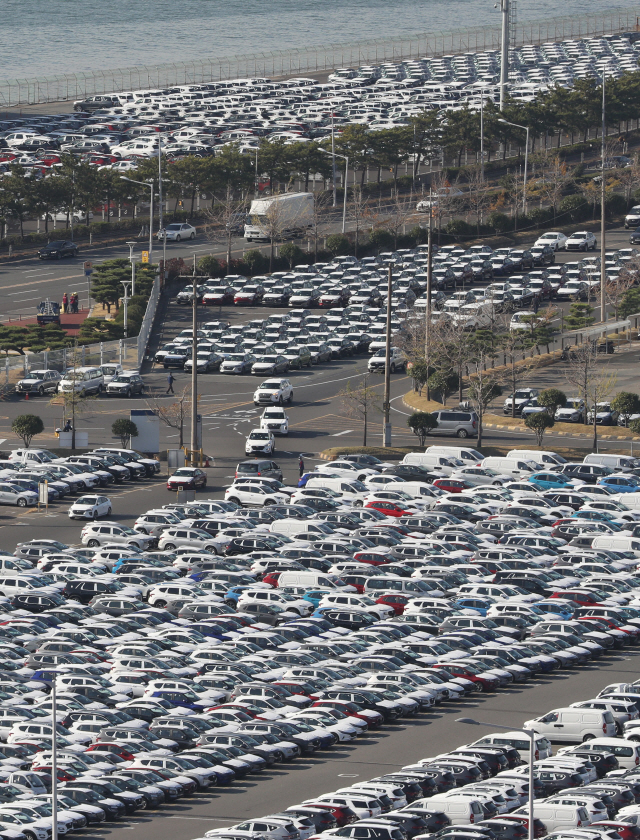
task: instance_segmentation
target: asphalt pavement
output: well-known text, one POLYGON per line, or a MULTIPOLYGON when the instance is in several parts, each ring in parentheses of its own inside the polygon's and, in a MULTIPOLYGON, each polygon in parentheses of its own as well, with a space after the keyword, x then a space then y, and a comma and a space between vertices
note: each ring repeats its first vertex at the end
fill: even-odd
POLYGON ((616 682, 630 682, 638 678, 639 655, 623 653, 577 671, 548 677, 493 694, 473 695, 473 699, 450 705, 403 724, 387 726, 381 731, 368 733, 353 745, 343 745, 326 753, 298 759, 291 765, 277 765, 277 769, 231 786, 196 795, 173 806, 163 806, 160 813, 149 812, 100 829, 83 832, 83 836, 116 837, 122 829, 135 831, 138 840, 156 840, 166 837, 172 840, 191 840, 202 836, 210 829, 229 827, 244 819, 272 814, 307 799, 387 773, 424 758, 432 757, 478 739, 492 731, 490 726, 476 727, 456 723, 455 719, 462 716, 471 717, 485 722, 521 727, 524 721, 573 702, 592 698, 607 685, 616 682))

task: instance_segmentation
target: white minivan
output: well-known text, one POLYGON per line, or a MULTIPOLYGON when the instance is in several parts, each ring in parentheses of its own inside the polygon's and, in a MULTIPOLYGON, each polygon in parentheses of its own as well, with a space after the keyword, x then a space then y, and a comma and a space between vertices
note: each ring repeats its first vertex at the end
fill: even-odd
POLYGON ((310 570, 298 571, 285 571, 281 573, 278 579, 278 587, 295 587, 320 588, 339 589, 344 592, 356 592, 355 587, 349 586, 336 575, 310 570))
POLYGON ((429 806, 436 811, 444 813, 449 819, 452 825, 467 825, 481 822, 484 818, 484 811, 479 800, 462 796, 449 795, 446 793, 439 793, 429 798, 429 806))
POLYGON ((104 387, 104 377, 101 367, 79 367, 65 372, 58 385, 58 393, 74 392, 78 393, 82 396, 86 394, 101 393, 104 387))
MULTIPOLYGON (((630 536, 623 536, 616 533, 611 535, 599 535, 594 537, 591 542, 591 548, 618 551, 632 551, 638 557, 640 557, 640 539, 630 536)), ((626 494, 629 496, 637 494, 626 494)), ((627 502, 627 498, 625 498, 625 505, 627 502)))
POLYGON ((328 489, 340 493, 343 499, 351 502, 356 506, 362 507, 364 497, 370 493, 370 488, 358 480, 351 480, 344 478, 325 476, 321 475, 310 477, 307 481, 306 488, 313 488, 328 489))
POLYGON ((335 533, 335 530, 327 523, 320 521, 308 521, 296 519, 283 519, 275 520, 269 527, 269 531, 273 533, 280 534, 296 539, 300 534, 314 534, 316 539, 321 539, 335 533))
MULTIPOLYGON (((640 764, 640 745, 638 742, 618 737, 599 737, 589 741, 588 748, 590 752, 594 752, 611 753, 615 755, 619 763, 620 768, 630 769, 636 770, 640 764)), ((558 751, 558 755, 564 754, 564 747, 558 751)))
POLYGON ((446 457, 453 457, 463 461, 467 467, 470 464, 476 464, 483 460, 484 456, 477 450, 467 447, 445 446, 433 445, 426 448, 425 454, 443 455, 446 457))
POLYGON ((575 743, 598 738, 603 736, 613 738, 616 734, 616 727, 615 720, 611 712, 603 710, 589 709, 583 709, 569 707, 555 709, 540 717, 526 721, 523 725, 523 729, 531 729, 553 741, 575 743))
POLYGON ((499 473, 510 475, 515 478, 526 477, 539 470, 539 464, 533 460, 520 457, 507 457, 489 456, 483 460, 482 464, 483 468, 490 468, 499 473))
POLYGON ((506 457, 515 458, 521 458, 545 465, 559 465, 567 463, 566 459, 552 451, 516 449, 508 451, 506 457))
POLYGON ((611 454, 599 454, 593 453, 586 455, 583 459, 583 463, 603 466, 608 467, 617 472, 623 472, 633 470, 637 465, 637 460, 633 457, 611 454))
MULTIPOLYGON (((562 829, 570 829, 583 828, 591 824, 590 817, 585 807, 574 805, 564 805, 557 803, 536 802, 534 804, 534 818, 540 819, 544 824, 549 834, 562 829)), ((512 811, 512 815, 528 817, 528 805, 512 811)))
MULTIPOLYGON (((499 746, 511 746, 517 750, 521 759, 527 763, 529 759, 530 746, 531 740, 527 737, 523 737, 522 733, 516 730, 512 732, 496 733, 490 734, 474 742, 470 746, 494 745, 499 746)), ((536 734, 534 740, 534 760, 541 760, 551 757, 552 753, 552 749, 550 741, 543 735, 536 734)))
POLYGON ((452 456, 446 456, 438 454, 424 453, 410 453, 404 456, 402 463, 410 465, 420 466, 438 473, 442 473, 443 476, 449 476, 453 471, 463 467, 466 463, 452 456))

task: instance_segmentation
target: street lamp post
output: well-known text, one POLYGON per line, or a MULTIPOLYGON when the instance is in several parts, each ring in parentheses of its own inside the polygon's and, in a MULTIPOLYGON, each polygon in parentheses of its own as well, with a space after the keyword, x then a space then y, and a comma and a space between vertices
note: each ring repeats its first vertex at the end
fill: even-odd
POLYGON ((603 68, 602 79, 602 117, 601 136, 602 140, 601 159, 601 209, 600 232, 600 256, 601 260, 600 269, 600 316, 603 323, 606 321, 606 297, 605 293, 606 275, 606 231, 605 222, 606 200, 605 169, 606 109, 605 92, 606 94, 606 75, 603 68))
POLYGON ((150 188, 150 213, 149 236, 149 243, 148 247, 149 257, 149 262, 152 263, 153 247, 153 229, 154 207, 154 185, 153 181, 139 181, 122 176, 119 177, 123 180, 150 188))
POLYGON ((532 730, 514 729, 512 727, 498 724, 479 721, 471 718, 462 717, 454 722, 472 725, 485 726, 508 731, 512 731, 521 733, 527 736, 530 740, 529 757, 528 767, 529 775, 528 826, 528 840, 534 840, 534 776, 533 772, 535 752, 535 737, 536 733, 532 730))
POLYGON ((513 123, 503 119, 498 119, 498 122, 514 127, 520 128, 526 132, 525 158, 524 165, 523 201, 523 212, 526 216, 526 209, 527 205, 526 192, 527 183, 528 161, 529 135, 530 130, 529 127, 513 123))
POLYGON ((136 295, 135 294, 135 265, 133 257, 133 249, 137 243, 134 241, 129 241, 126 243, 129 247, 130 251, 131 274, 132 292, 132 296, 136 295))
POLYGON ((342 155, 329 150, 323 149, 324 152, 332 156, 335 165, 335 158, 339 157, 345 160, 344 196, 343 203, 342 233, 345 234, 346 224, 347 191, 348 183, 348 170, 349 160, 348 156, 342 155))
POLYGON ((124 288, 123 304, 124 306, 124 338, 127 339, 128 337, 128 303, 129 299, 128 292, 128 287, 131 281, 121 281, 124 288))

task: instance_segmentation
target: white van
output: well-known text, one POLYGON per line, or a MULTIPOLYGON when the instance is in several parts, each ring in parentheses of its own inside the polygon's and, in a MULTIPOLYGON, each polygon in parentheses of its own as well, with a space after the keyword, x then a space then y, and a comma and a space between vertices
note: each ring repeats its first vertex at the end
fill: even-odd
POLYGON ((404 492, 410 496, 417 499, 431 498, 434 499, 445 493, 426 483, 418 481, 406 481, 400 480, 387 483, 384 487, 385 490, 392 490, 404 492))
MULTIPOLYGON (((590 817, 585 807, 574 805, 565 805, 534 801, 534 818, 540 819, 546 827, 549 834, 562 829, 569 829, 584 828, 590 824, 590 817)), ((528 817, 528 805, 511 812, 512 815, 528 817)))
POLYGON ((285 571, 281 573, 278 579, 278 586, 281 587, 297 586, 311 588, 318 588, 341 589, 341 591, 356 591, 354 587, 348 586, 336 575, 313 571, 285 571))
POLYGON ((343 499, 351 502, 358 506, 362 507, 362 501, 366 495, 370 493, 370 489, 364 484, 357 480, 351 480, 344 478, 336 478, 325 476, 320 475, 309 478, 305 487, 314 488, 328 489, 341 493, 343 499))
POLYGON ((638 464, 637 459, 627 456, 608 454, 594 454, 587 454, 583 459, 583 464, 593 464, 608 467, 619 472, 624 472, 635 468, 638 464))
POLYGON ((499 473, 510 475, 515 478, 526 477, 539 470, 540 467, 536 461, 517 456, 513 457, 505 457, 489 456, 483 460, 482 464, 483 468, 490 468, 499 473))
MULTIPOLYGON (((636 770, 640 764, 640 745, 638 742, 618 737, 599 737, 589 741, 588 748, 590 752, 601 752, 611 753, 615 755, 621 768, 636 770)), ((563 754, 564 748, 558 751, 558 755, 563 754)))
POLYGON ((25 464, 30 466, 34 464, 45 464, 63 460, 53 453, 45 449, 40 449, 20 448, 10 452, 9 457, 9 461, 25 464))
POLYGON ((79 367, 65 372, 58 386, 58 392, 76 392, 82 395, 94 393, 101 393, 104 387, 104 377, 101 367, 79 367))
POLYGON ((270 532, 287 536, 295 539, 298 535, 311 533, 316 534, 318 539, 328 536, 335 533, 334 529, 327 523, 320 521, 307 521, 295 519, 283 519, 272 522, 269 528, 270 532))
POLYGON ((533 730, 538 733, 546 736, 549 740, 573 743, 594 739, 604 736, 613 738, 616 734, 616 727, 615 720, 611 712, 603 710, 570 708, 557 708, 536 719, 532 719, 524 723, 523 728, 533 730))
POLYGON ((515 458, 521 458, 545 465, 559 465, 567 463, 566 459, 552 451, 516 449, 513 449, 507 453, 506 457, 515 458))
MULTIPOLYGON (((611 535, 599 535, 594 537, 591 542, 591 548, 618 551, 633 551, 636 557, 640 557, 640 539, 635 537, 613 534, 611 535)), ((625 495, 624 503, 627 504, 627 498, 625 495)), ((640 495, 640 494, 626 494, 629 495, 640 495)))
MULTIPOLYGON (((495 746, 511 746, 517 750, 522 761, 529 762, 530 740, 528 737, 523 737, 522 733, 518 731, 513 732, 496 733, 485 736, 469 745, 470 746, 497 745, 495 746)), ((552 749, 550 741, 543 735, 536 734, 534 740, 534 760, 540 760, 552 757, 552 749)))
MULTIPOLYGON (((429 809, 444 813, 448 817, 452 825, 467 825, 481 822, 484 818, 484 811, 479 800, 472 798, 446 794, 448 793, 440 793, 429 798, 429 809)), ((456 792, 451 791, 452 794, 456 792)))
POLYGON ((425 454, 432 454, 443 455, 446 457, 453 457, 465 462, 465 466, 472 464, 476 464, 483 460, 485 456, 478 451, 474 449, 467 447, 443 446, 433 445, 426 448, 425 454))
POLYGON ((433 471, 441 473, 445 476, 449 476, 456 470, 465 465, 463 461, 454 457, 427 453, 408 453, 403 459, 402 463, 410 465, 420 466, 433 471))

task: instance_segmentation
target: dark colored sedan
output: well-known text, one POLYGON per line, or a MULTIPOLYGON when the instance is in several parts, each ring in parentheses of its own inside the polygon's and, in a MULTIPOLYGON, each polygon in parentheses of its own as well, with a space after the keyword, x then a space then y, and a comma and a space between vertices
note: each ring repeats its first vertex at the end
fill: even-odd
POLYGON ((65 240, 58 240, 49 243, 38 251, 38 255, 39 259, 60 259, 64 257, 74 257, 78 255, 79 251, 78 247, 74 242, 65 240))
POLYGON ((640 244, 640 227, 638 227, 630 234, 629 239, 629 243, 633 245, 640 244))

